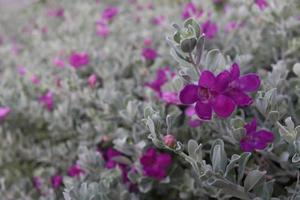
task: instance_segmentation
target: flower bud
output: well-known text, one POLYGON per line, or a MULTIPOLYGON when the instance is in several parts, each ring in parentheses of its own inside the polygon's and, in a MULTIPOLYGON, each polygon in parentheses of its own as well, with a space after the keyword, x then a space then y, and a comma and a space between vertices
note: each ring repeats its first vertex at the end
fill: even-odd
POLYGON ((174 148, 176 145, 176 140, 175 136, 168 134, 169 135, 165 135, 163 139, 164 140, 164 144, 169 147, 172 148, 174 148))

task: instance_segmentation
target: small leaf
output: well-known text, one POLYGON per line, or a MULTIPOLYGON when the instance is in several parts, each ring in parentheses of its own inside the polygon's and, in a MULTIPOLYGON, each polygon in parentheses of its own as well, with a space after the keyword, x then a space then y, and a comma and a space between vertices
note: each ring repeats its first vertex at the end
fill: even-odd
POLYGON ((296 63, 293 67, 293 71, 299 78, 300 76, 300 63, 296 63))
POLYGON ((248 192, 255 187, 255 185, 259 183, 259 181, 263 178, 266 173, 266 171, 264 171, 254 170, 250 172, 246 178, 244 184, 244 188, 246 192, 248 192))
POLYGON ((202 36, 198 39, 196 46, 196 65, 199 66, 201 61, 203 50, 204 52, 205 42, 205 38, 206 37, 202 36))
POLYGON ((227 157, 226 153, 224 149, 224 143, 222 140, 218 139, 213 145, 211 151, 211 158, 213 170, 215 172, 220 172, 224 173, 227 163, 227 157))
POLYGON ((215 49, 208 51, 207 55, 204 68, 213 72, 218 72, 224 70, 226 66, 226 62, 224 57, 220 52, 219 50, 215 49))

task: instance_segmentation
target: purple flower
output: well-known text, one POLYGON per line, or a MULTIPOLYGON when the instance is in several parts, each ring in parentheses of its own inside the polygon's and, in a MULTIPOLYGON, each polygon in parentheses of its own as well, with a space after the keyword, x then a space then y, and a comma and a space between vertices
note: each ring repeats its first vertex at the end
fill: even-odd
POLYGON ((209 20, 208 20, 202 24, 202 31, 208 39, 213 39, 217 33, 218 29, 217 24, 209 20))
POLYGON ((196 5, 192 2, 187 3, 184 7, 184 9, 182 13, 182 18, 185 19, 192 17, 196 17, 196 18, 200 17, 203 13, 203 11, 198 9, 196 5))
POLYGON ((176 92, 163 91, 161 94, 161 97, 160 98, 165 102, 168 104, 171 104, 180 105, 181 103, 178 97, 178 93, 176 92))
POLYGON ((89 76, 88 80, 88 84, 90 88, 94 88, 96 86, 97 82, 97 78, 96 74, 93 74, 89 76))
POLYGON ((61 68, 63 68, 65 65, 65 63, 63 59, 57 57, 53 59, 53 64, 58 67, 61 68))
POLYGON ((258 5, 261 10, 264 10, 268 5, 267 1, 265 0, 255 0, 255 4, 258 5))
POLYGON ((161 87, 168 82, 169 79, 175 75, 174 73, 171 73, 171 71, 169 67, 167 66, 168 67, 161 68, 156 71, 156 78, 152 81, 145 84, 148 87, 152 89, 160 95, 161 95, 162 91, 161 92, 161 87))
POLYGON ((273 133, 265 130, 262 130, 256 131, 257 127, 257 124, 256 119, 254 119, 249 123, 244 126, 244 127, 246 130, 246 134, 244 138, 240 141, 240 148, 245 152, 251 152, 255 150, 262 150, 266 148, 268 144, 269 143, 273 142, 274 138, 274 137, 273 133))
POLYGON ((140 162, 143 168, 144 175, 150 177, 160 180, 164 179, 167 175, 167 169, 171 166, 172 162, 172 158, 170 154, 164 153, 159 153, 153 148, 149 148, 142 156, 140 159, 140 162))
POLYGON ((72 177, 79 176, 81 176, 79 175, 85 172, 80 168, 80 166, 76 164, 75 164, 71 166, 70 166, 67 172, 68 176, 72 177))
POLYGON ((69 62, 71 66, 75 69, 79 69, 89 64, 89 55, 87 53, 83 52, 74 52, 70 55, 69 60, 69 62))
POLYGON ((26 69, 25 67, 21 66, 20 67, 19 66, 17 70, 20 76, 24 76, 25 75, 27 70, 26 69))
POLYGON ((152 61, 156 59, 158 55, 156 50, 152 48, 144 48, 142 51, 142 56, 147 60, 152 61))
POLYGON ((36 85, 39 85, 41 81, 40 81, 39 77, 33 74, 30 78, 31 82, 36 85))
POLYGON ((40 190, 42 186, 42 181, 40 177, 35 176, 34 178, 33 176, 32 182, 33 180, 33 184, 36 189, 36 190, 40 191, 40 190))
POLYGON ((64 9, 62 8, 58 8, 50 10, 47 12, 47 15, 51 17, 64 18, 64 9))
POLYGON ((55 175, 51 177, 51 183, 53 188, 56 189, 62 185, 62 183, 63 179, 61 175, 55 175))
POLYGON ((0 121, 1 121, 5 120, 7 116, 8 116, 11 111, 12 110, 8 107, 0 107, 0 121))
POLYGON ((119 12, 118 8, 112 6, 110 7, 105 8, 102 14, 102 18, 107 20, 110 21, 116 16, 119 12))
POLYGON ((53 93, 51 91, 47 91, 45 94, 40 97, 39 96, 39 101, 48 111, 52 111, 54 106, 53 93))
POLYGON ((163 25, 165 21, 165 17, 163 16, 160 16, 152 18, 150 22, 154 25, 159 26, 163 25))
POLYGON ((230 21, 232 22, 227 23, 225 27, 225 31, 228 32, 232 31, 241 27, 241 26, 238 22, 234 21, 230 21))
POLYGON ((195 103, 195 109, 196 113, 200 119, 205 120, 211 120, 213 111, 220 117, 225 118, 230 116, 237 106, 249 106, 253 102, 252 98, 247 95, 247 93, 256 91, 260 85, 260 79, 258 75, 254 73, 250 73, 240 77, 240 70, 238 64, 233 64, 229 72, 227 69, 220 73, 215 77, 213 73, 209 71, 203 71, 197 84, 189 84, 184 87, 181 91, 179 97, 180 101, 184 104, 190 105, 195 103))
POLYGON ((97 24, 96 28, 97 30, 97 35, 101 37, 105 38, 110 34, 110 30, 107 24, 97 24))

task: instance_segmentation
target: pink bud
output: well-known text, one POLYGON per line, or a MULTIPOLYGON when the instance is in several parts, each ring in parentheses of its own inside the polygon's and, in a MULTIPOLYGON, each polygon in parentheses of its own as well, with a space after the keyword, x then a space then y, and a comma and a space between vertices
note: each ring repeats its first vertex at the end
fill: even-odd
POLYGON ((151 46, 152 44, 152 39, 151 38, 148 38, 144 39, 144 45, 147 46, 151 46))
POLYGON ((31 78, 30 78, 32 83, 36 85, 39 85, 40 84, 40 80, 36 75, 32 75, 31 78))
POLYGON ((172 148, 174 148, 176 145, 176 140, 175 136, 168 134, 166 135, 165 135, 163 139, 164 139, 164 144, 169 147, 172 148))
POLYGON ((88 83, 91 88, 94 88, 96 86, 97 80, 97 76, 95 74, 91 74, 93 75, 90 75, 88 79, 88 83))

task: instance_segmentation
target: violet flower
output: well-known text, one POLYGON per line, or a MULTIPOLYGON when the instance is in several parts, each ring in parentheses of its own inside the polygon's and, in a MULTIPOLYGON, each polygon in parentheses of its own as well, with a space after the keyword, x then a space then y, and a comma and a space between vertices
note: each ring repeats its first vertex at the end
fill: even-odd
POLYGON ((259 6, 260 9, 263 10, 268 6, 268 4, 266 0, 255 0, 255 4, 258 6, 259 6))
POLYGON ((110 29, 107 24, 97 24, 96 28, 97 30, 96 32, 99 37, 107 38, 105 37, 109 36, 110 32, 110 29))
POLYGON ((52 9, 47 12, 47 15, 51 17, 64 18, 64 9, 62 8, 54 8, 56 9, 52 9))
POLYGON ((158 55, 157 51, 155 49, 147 47, 148 48, 143 48, 142 52, 142 56, 148 61, 152 61, 156 59, 158 55))
POLYGON ((81 176, 79 175, 84 173, 84 172, 80 167, 79 165, 75 164, 71 166, 70 166, 67 172, 68 176, 72 177, 76 177, 81 176))
POLYGON ((110 7, 105 8, 102 14, 102 18, 107 20, 110 21, 116 16, 119 12, 118 8, 112 6, 110 7))
POLYGON ((9 114, 11 111, 12 110, 8 107, 0 107, 0 122, 6 119, 6 118, 9 114))
POLYGON ((246 134, 244 138, 240 141, 240 148, 245 152, 251 152, 255 150, 262 150, 266 148, 269 143, 273 142, 275 138, 274 137, 273 133, 265 130, 262 130, 256 131, 257 127, 257 124, 256 119, 254 119, 249 123, 244 126, 244 127, 246 130, 246 134))
POLYGON ((97 78, 96 74, 93 74, 89 76, 88 80, 88 84, 90 88, 95 88, 95 87, 97 83, 97 78))
POLYGON ((39 85, 41 81, 40 81, 39 77, 33 74, 30 78, 31 82, 35 85, 39 85))
POLYGON ((157 152, 154 148, 148 148, 146 152, 144 153, 140 159, 140 162, 143 168, 144 175, 159 180, 163 180, 167 175, 167 171, 170 166, 171 166, 172 162, 172 158, 170 154, 165 153, 161 153, 157 152))
POLYGON ((63 68, 65 65, 65 63, 63 59, 56 57, 58 58, 54 58, 53 61, 53 65, 58 66, 56 67, 63 68))
POLYGON ((40 177, 34 176, 32 180, 34 186, 36 190, 40 191, 42 186, 42 181, 40 177))
POLYGON ((157 16, 159 17, 155 17, 150 20, 151 24, 158 26, 164 25, 165 21, 166 21, 164 16, 157 16))
POLYGON ((27 70, 26 69, 25 67, 21 66, 17 68, 18 73, 20 76, 24 76, 25 75, 27 70))
POLYGON ((90 58, 89 60, 89 55, 87 53, 83 52, 73 52, 70 56, 69 58, 69 62, 71 66, 75 69, 79 69, 84 67, 89 64, 90 58))
POLYGON ((45 94, 39 97, 39 101, 48 111, 52 111, 54 107, 53 93, 51 91, 47 91, 45 94))
POLYGON ((191 105, 195 103, 195 109, 196 113, 200 119, 205 120, 211 120, 213 111, 220 117, 225 118, 229 117, 233 112, 237 106, 249 106, 253 102, 252 98, 247 95, 247 93, 256 91, 260 85, 260 79, 258 75, 254 73, 247 74, 240 77, 240 70, 238 64, 233 64, 229 72, 227 69, 220 73, 215 77, 213 73, 209 71, 203 71, 197 84, 189 84, 184 87, 181 91, 179 97, 180 101, 184 104, 191 105))
POLYGON ((208 39, 212 39, 216 36, 218 29, 217 24, 211 21, 212 20, 208 20, 202 24, 202 31, 204 34, 208 39))
POLYGON ((60 187, 62 185, 63 179, 61 175, 55 175, 51 177, 51 183, 53 188, 56 189, 60 187))
POLYGON ((184 9, 182 13, 182 17, 183 19, 187 19, 191 17, 195 17, 198 18, 202 16, 203 12, 202 10, 198 9, 196 5, 192 2, 187 3, 184 7, 184 9))

